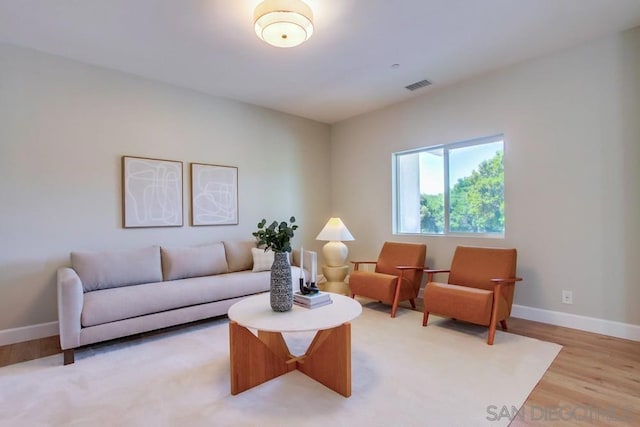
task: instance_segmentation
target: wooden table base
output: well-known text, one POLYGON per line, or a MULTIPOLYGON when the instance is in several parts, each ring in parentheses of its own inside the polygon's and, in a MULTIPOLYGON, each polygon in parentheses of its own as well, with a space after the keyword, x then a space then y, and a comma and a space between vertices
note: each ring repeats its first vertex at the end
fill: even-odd
POLYGON ((230 346, 231 394, 235 395, 284 374, 297 369, 329 388, 346 397, 351 396, 351 332, 350 323, 345 323, 335 328, 318 331, 305 354, 301 356, 295 356, 291 354, 281 333, 258 331, 257 338, 250 330, 230 320, 229 326, 230 346))

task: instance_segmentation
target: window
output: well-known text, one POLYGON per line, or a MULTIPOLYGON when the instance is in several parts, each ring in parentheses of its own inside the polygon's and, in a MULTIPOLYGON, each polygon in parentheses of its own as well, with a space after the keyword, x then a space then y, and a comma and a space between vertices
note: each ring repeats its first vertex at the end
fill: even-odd
POLYGON ((503 237, 505 228, 504 209, 504 177, 503 158, 504 144, 503 135, 496 136, 402 152, 393 154, 394 180, 394 233, 433 234, 480 235, 503 237))

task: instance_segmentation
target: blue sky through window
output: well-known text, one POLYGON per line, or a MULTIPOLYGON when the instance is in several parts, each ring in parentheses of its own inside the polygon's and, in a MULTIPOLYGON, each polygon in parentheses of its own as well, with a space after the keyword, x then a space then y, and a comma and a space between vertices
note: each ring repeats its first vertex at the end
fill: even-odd
MULTIPOLYGON (((460 179, 471 175, 472 171, 477 169, 481 162, 493 158, 497 151, 502 151, 503 147, 503 141, 498 141, 491 143, 458 148, 449 150, 449 161, 450 185, 451 189, 460 179)), ((444 180, 443 149, 426 152, 421 152, 419 156, 420 168, 420 192, 424 194, 435 195, 444 193, 444 180)))

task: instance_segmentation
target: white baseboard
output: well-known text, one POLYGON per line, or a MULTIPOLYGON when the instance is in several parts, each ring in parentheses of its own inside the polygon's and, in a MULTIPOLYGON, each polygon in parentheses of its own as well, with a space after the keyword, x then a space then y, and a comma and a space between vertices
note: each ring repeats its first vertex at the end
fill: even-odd
POLYGON ((515 317, 580 330, 636 341, 640 341, 640 325, 629 324, 567 313, 553 311, 513 304, 511 316, 515 317))
MULTIPOLYGON (((524 319, 580 330, 636 341, 640 341, 640 325, 629 324, 567 313, 553 311, 549 310, 513 304, 511 316, 524 319)), ((418 297, 422 300, 423 296, 424 288, 421 288, 418 297)))
POLYGON ((0 330, 0 346, 7 345, 58 335, 59 331, 58 326, 58 321, 39 324, 11 329, 0 330))

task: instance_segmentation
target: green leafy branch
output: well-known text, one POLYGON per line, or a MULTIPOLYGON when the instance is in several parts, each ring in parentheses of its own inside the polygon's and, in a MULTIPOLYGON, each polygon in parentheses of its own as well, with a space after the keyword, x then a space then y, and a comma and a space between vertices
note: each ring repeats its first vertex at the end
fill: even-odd
POLYGON ((284 221, 281 222, 273 221, 269 226, 265 227, 266 223, 266 219, 263 219, 257 224, 258 230, 252 233, 258 240, 258 246, 265 245, 265 250, 270 249, 275 252, 291 252, 292 249, 289 241, 294 237, 294 232, 299 226, 294 225, 295 217, 291 216, 289 220, 290 224, 284 221))

